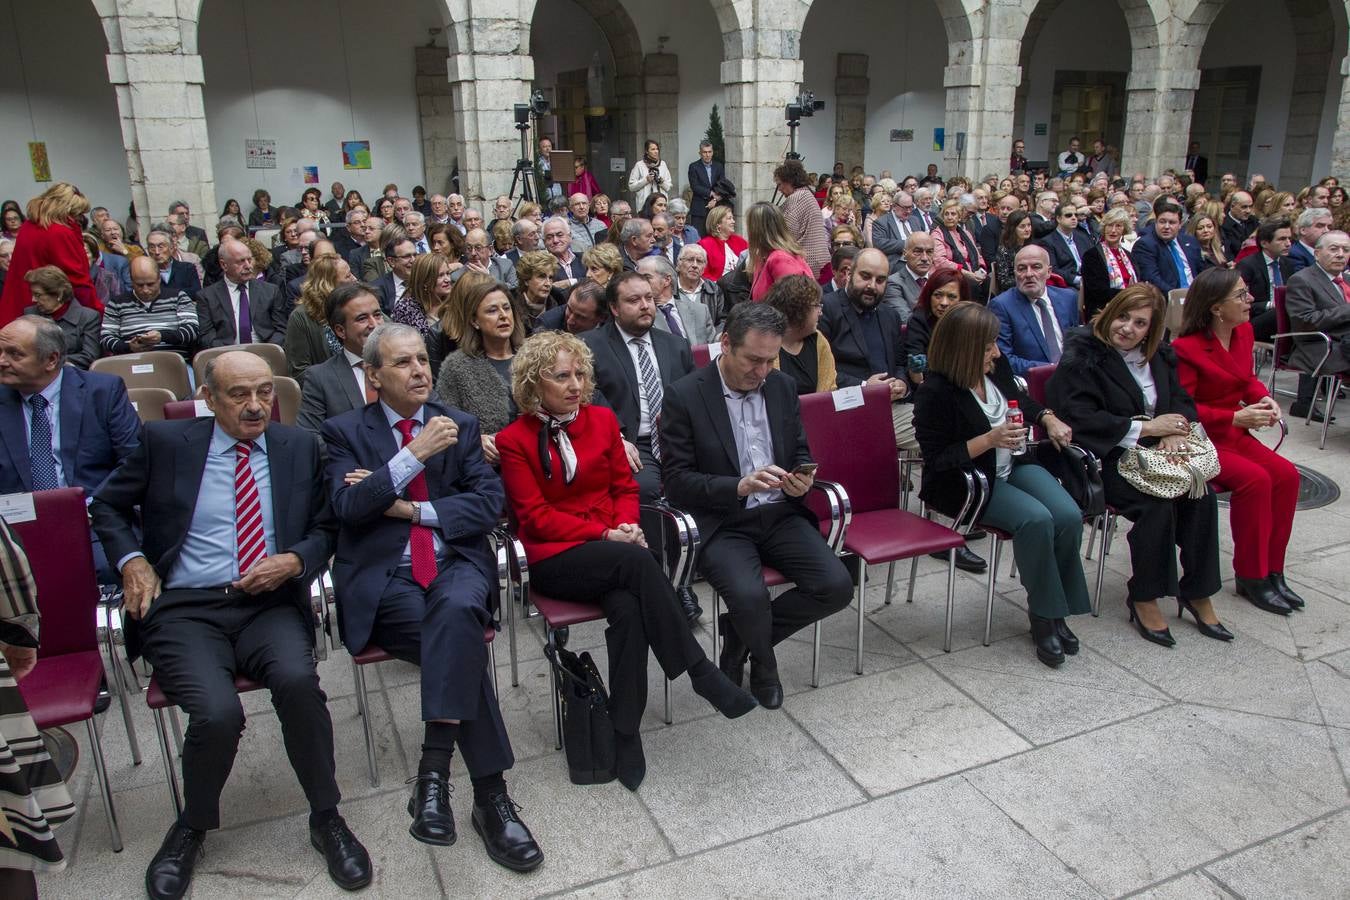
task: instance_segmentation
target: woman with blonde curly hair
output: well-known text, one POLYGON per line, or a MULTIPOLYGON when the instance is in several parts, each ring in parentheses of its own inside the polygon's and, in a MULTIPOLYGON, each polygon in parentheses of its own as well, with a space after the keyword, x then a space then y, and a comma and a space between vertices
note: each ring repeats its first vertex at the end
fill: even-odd
POLYGON ((558 266, 557 260, 549 251, 537 250, 522 253, 515 265, 518 287, 515 299, 517 312, 524 323, 528 334, 537 328, 539 317, 549 308, 554 275, 558 266))
POLYGON ((341 345, 327 323, 327 303, 329 296, 338 285, 355 281, 347 261, 334 256, 319 256, 310 265, 294 310, 289 316, 283 345, 291 377, 301 381, 308 367, 321 363, 341 350, 341 345))
POLYGON ((503 480, 536 587, 544 594, 564 601, 601 603, 609 623, 606 635, 609 665, 610 713, 616 734, 616 774, 623 786, 636 791, 647 770, 638 730, 647 696, 648 647, 669 679, 688 673, 694 690, 729 719, 742 715, 756 707, 754 698, 731 681, 708 658, 690 630, 673 587, 648 547, 639 520, 638 492, 616 417, 608 407, 592 405, 594 370, 591 352, 581 340, 566 332, 542 332, 525 341, 512 364, 512 392, 522 415, 497 435, 503 480))
POLYGON ((617 249, 614 245, 606 243, 600 243, 582 253, 582 261, 586 268, 586 276, 595 282, 603 288, 608 284, 609 280, 623 271, 622 260, 617 249))
POLYGON ((55 266, 67 276, 81 305, 102 313, 103 307, 92 282, 79 219, 90 211, 90 203, 73 184, 58 182, 28 203, 25 219, 19 228, 0 300, 0 328, 20 316, 24 308, 31 304, 30 286, 24 277, 29 271, 48 265, 55 266))

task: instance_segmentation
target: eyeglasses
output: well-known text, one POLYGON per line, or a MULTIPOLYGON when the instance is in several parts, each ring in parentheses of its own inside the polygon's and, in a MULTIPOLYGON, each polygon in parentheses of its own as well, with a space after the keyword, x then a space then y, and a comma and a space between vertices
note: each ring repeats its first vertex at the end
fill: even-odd
POLYGON ((415 259, 417 256, 416 252, 411 254, 407 254, 395 255, 392 259, 401 260, 408 260, 415 259))
POLYGON ((470 251, 475 250, 484 250, 488 249, 488 245, 484 244, 466 244, 465 249, 470 251))

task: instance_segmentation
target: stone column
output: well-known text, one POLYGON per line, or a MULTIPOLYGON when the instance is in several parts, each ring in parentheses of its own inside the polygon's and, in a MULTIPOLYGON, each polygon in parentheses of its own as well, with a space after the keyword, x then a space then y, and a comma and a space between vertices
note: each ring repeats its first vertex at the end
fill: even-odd
POLYGON ((419 111, 419 121, 423 153, 424 183, 429 194, 448 193, 453 190, 451 179, 456 163, 456 149, 451 85, 448 78, 447 59, 444 48, 432 47, 416 47, 415 52, 415 82, 419 111))
MULTIPOLYGON (((1018 64, 1019 42, 1015 39, 988 37, 950 44, 949 57, 956 61, 944 68, 944 85, 946 94, 945 137, 942 171, 943 176, 963 175, 975 181, 990 173, 1006 175, 1013 132, 1015 96, 1022 72, 1018 64), (958 134, 966 134, 964 151, 958 151, 958 134)), ((991 7, 991 13, 999 7, 991 7)))
POLYGON ((197 215, 197 225, 218 210, 202 95, 203 69, 197 50, 196 4, 176 4, 171 0, 94 0, 108 41, 107 72, 117 98, 132 197, 143 230, 166 215, 170 201, 185 200, 197 215))
POLYGON ((532 58, 528 55, 530 22, 510 9, 477 0, 467 0, 450 31, 450 53, 447 68, 450 82, 454 140, 461 171, 461 193, 475 200, 507 193, 520 152, 518 132, 514 128, 513 104, 526 102, 531 92, 534 70, 532 58))
POLYGON ((1153 177, 1170 167, 1179 168, 1183 164, 1188 143, 1194 97, 1200 81, 1200 70, 1192 66, 1171 68, 1133 68, 1128 77, 1124 136, 1121 149, 1121 172, 1142 171, 1153 177))
POLYGON ((1343 182, 1350 180, 1350 55, 1341 61, 1340 72, 1342 76, 1340 97, 1336 129, 1334 133, 1329 172, 1343 182))
POLYGON ((1332 65, 1335 28, 1328 4, 1323 0, 1289 0, 1289 11, 1295 32, 1295 44, 1298 49, 1294 63, 1294 78, 1290 99, 1280 173, 1265 173, 1276 183, 1294 186, 1311 184, 1316 176, 1313 167, 1322 121, 1329 72, 1332 65))
MULTIPOLYGON (((721 65, 721 79, 725 88, 726 104, 723 120, 727 175, 737 187, 736 209, 740 212, 756 201, 771 199, 774 189, 772 171, 783 159, 788 146, 785 106, 799 91, 803 70, 799 52, 800 30, 747 29, 724 35, 725 60, 721 65)), ((828 172, 834 160, 809 162, 808 167, 828 172)))
POLYGON ((662 158, 666 160, 673 180, 672 196, 680 196, 682 171, 678 168, 678 103, 680 86, 677 55, 666 53, 646 54, 643 64, 643 97, 645 104, 645 131, 638 137, 635 157, 629 161, 631 166, 642 153, 646 139, 656 140, 662 149, 662 158))
POLYGON ((838 53, 834 88, 836 125, 834 159, 845 163, 850 170, 853 165, 865 165, 865 154, 867 111, 867 98, 870 88, 870 81, 867 77, 869 58, 866 54, 838 53))

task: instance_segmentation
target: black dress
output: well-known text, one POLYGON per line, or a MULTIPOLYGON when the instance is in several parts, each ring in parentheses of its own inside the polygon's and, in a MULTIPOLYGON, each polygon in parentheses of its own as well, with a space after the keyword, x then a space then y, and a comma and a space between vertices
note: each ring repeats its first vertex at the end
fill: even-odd
POLYGON ((793 380, 799 396, 816 392, 818 385, 818 350, 815 344, 820 332, 813 332, 804 339, 802 347, 798 354, 793 355, 785 348, 780 349, 780 370, 793 380))

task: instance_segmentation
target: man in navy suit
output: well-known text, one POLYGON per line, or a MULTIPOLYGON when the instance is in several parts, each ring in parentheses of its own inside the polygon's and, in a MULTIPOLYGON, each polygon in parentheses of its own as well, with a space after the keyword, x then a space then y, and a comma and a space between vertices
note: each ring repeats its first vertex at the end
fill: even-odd
POLYGON ((195 265, 177 261, 173 258, 175 237, 170 226, 158 224, 152 227, 146 239, 146 253, 157 263, 164 292, 169 295, 184 293, 194 298, 201 292, 202 287, 195 265))
MULTIPOLYGON (((19 317, 0 331, 0 443, 9 458, 0 467, 0 494, 80 486, 90 498, 123 458, 131 453, 141 441, 141 424, 120 378, 65 366, 66 341, 59 325, 48 319, 32 315, 19 317)), ((116 581, 97 538, 92 545, 101 582, 116 581)))
POLYGON ((366 377, 380 399, 324 422, 321 432, 328 451, 327 482, 340 528, 333 569, 343 641, 354 654, 371 644, 421 667, 421 709, 425 727, 421 758, 409 807, 412 837, 434 845, 451 845, 457 837, 449 803, 451 754, 458 744, 474 788, 473 823, 493 861, 516 871, 531 871, 544 857, 508 795, 503 774, 515 761, 491 682, 484 634, 494 624, 490 601, 496 566, 485 537, 497 526, 504 504, 503 483, 483 459, 478 421, 473 416, 431 401, 432 379, 425 343, 415 328, 388 321, 372 331, 363 349, 366 377))
POLYGON ((1081 323, 1076 290, 1047 286, 1050 268, 1048 255, 1043 247, 1031 243, 1019 250, 1014 261, 1016 287, 1002 293, 989 301, 989 307, 999 319, 1000 327, 997 343, 1002 354, 1007 357, 1015 373, 1022 376, 1031 368, 1058 362, 1062 352, 1064 333, 1081 323))
POLYGON ((689 214, 690 220, 700 235, 705 235, 706 218, 712 189, 725 175, 724 164, 713 160, 713 146, 709 141, 702 141, 699 147, 699 160, 689 163, 687 180, 692 193, 689 214))
POLYGON ((1290 246, 1289 257, 1296 271, 1316 264, 1314 248, 1319 240, 1333 225, 1333 217, 1329 209, 1323 208, 1308 208, 1300 214, 1295 223, 1296 240, 1290 246))
POLYGON ((1071 204, 1059 204, 1054 211, 1057 228, 1037 241, 1047 252, 1050 258, 1052 271, 1064 279, 1066 286, 1077 287, 1081 282, 1080 270, 1083 258, 1092 247, 1093 242, 1090 236, 1078 228, 1077 208, 1071 204))
POLYGON ((1164 195, 1154 203, 1155 225, 1139 237, 1131 251, 1135 268, 1140 280, 1154 284, 1166 295, 1170 290, 1188 287, 1205 266, 1199 245, 1195 238, 1181 230, 1182 207, 1174 200, 1164 195))

